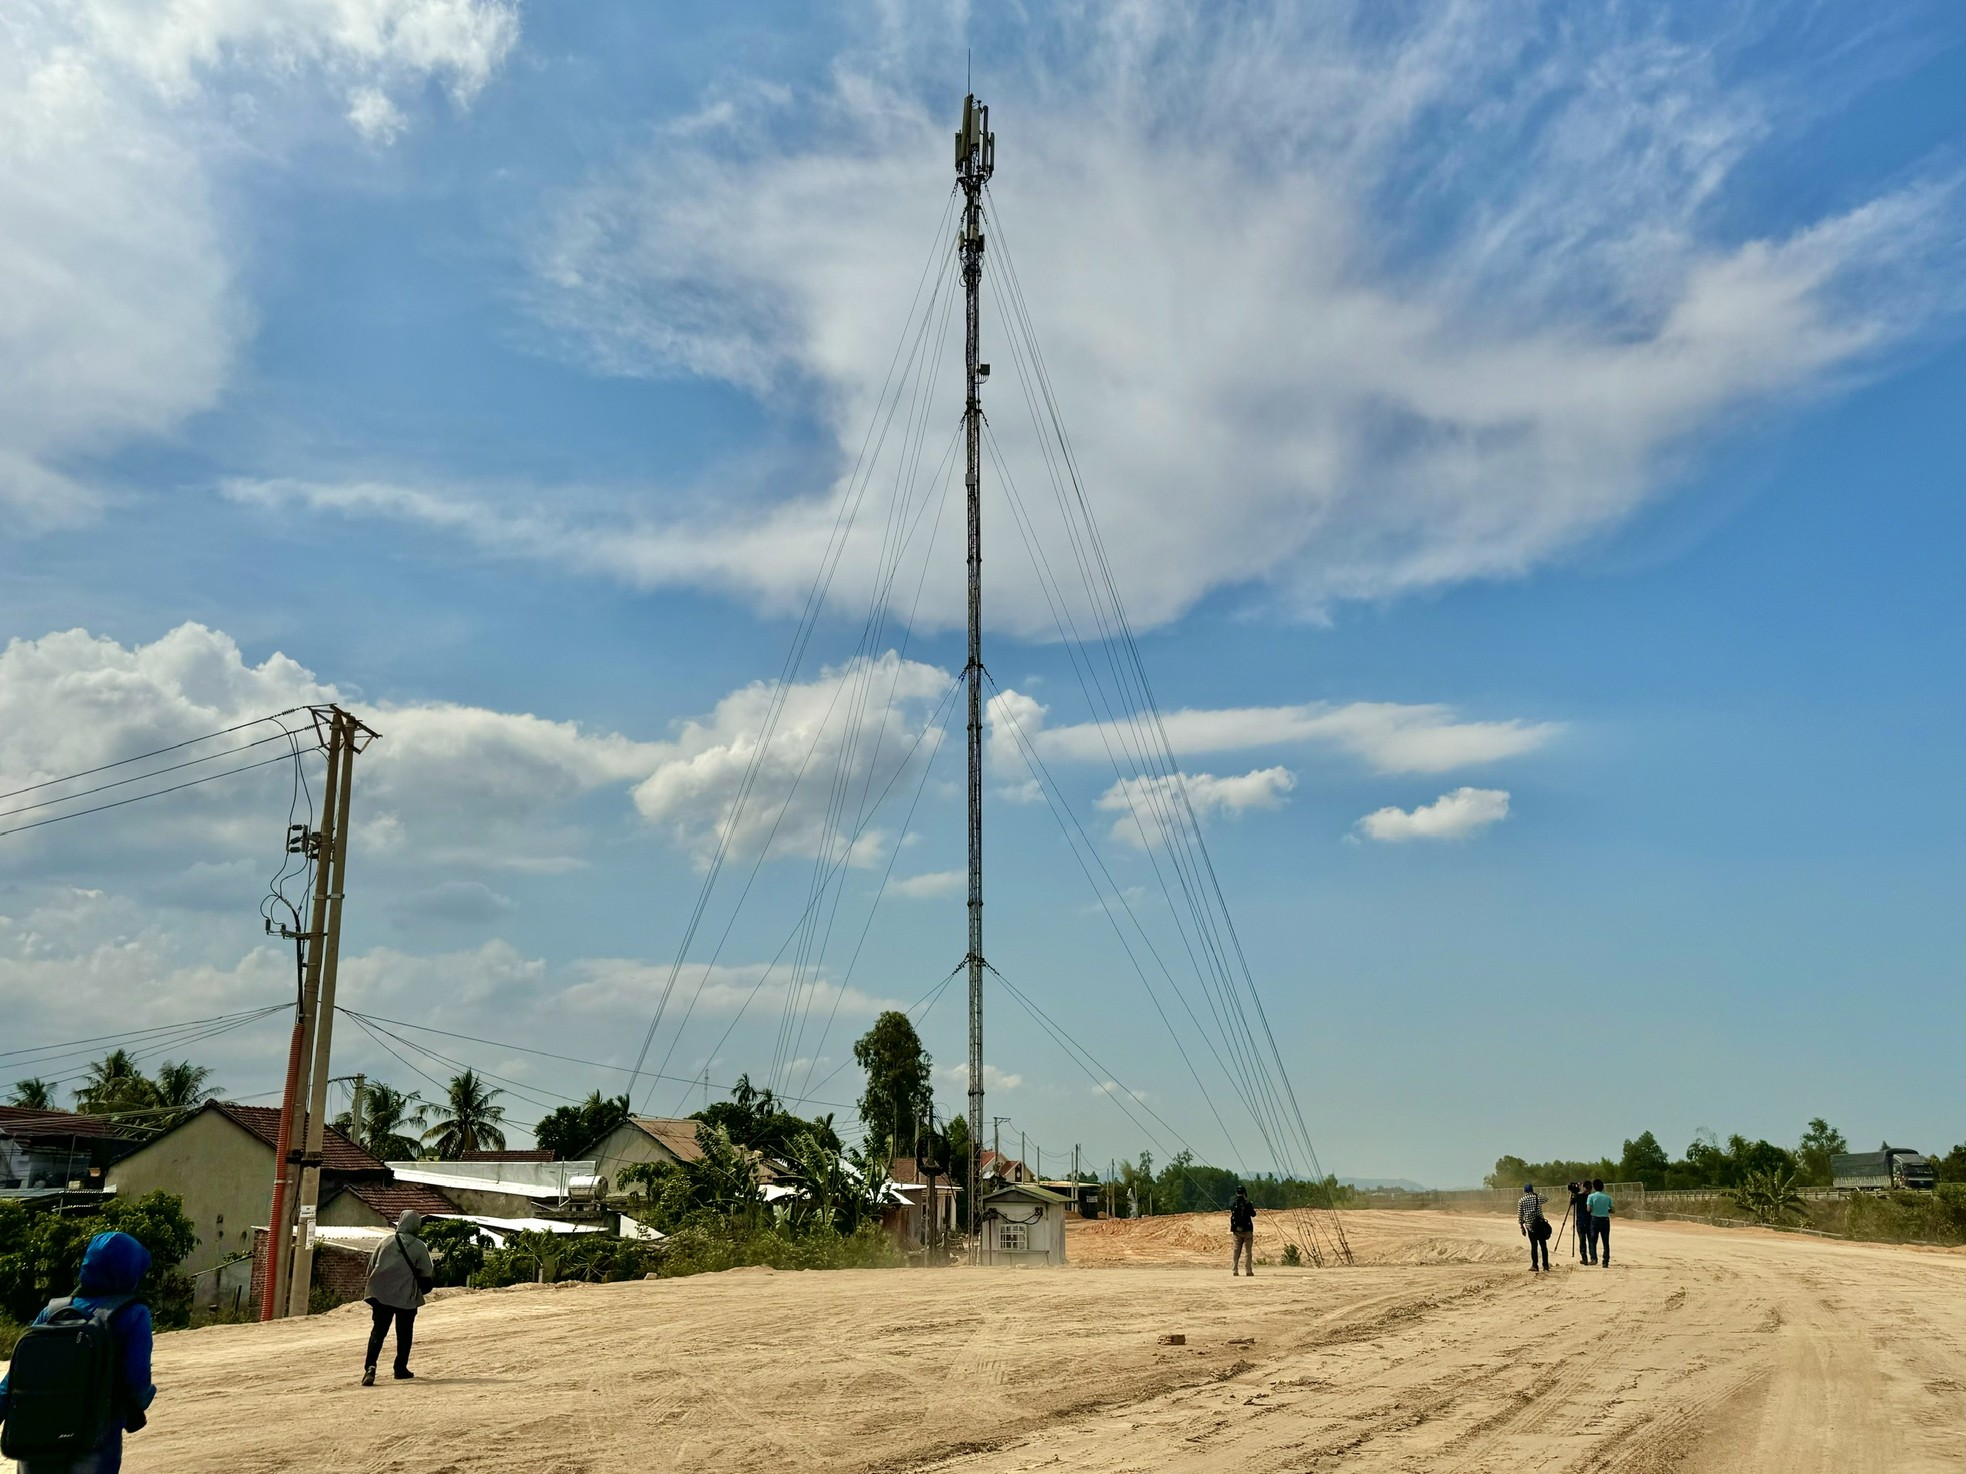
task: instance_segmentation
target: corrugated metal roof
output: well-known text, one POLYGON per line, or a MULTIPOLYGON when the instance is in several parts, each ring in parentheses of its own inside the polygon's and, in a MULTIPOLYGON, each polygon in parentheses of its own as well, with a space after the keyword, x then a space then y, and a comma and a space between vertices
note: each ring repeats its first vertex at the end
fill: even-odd
POLYGON ((696 1135, 700 1122, 689 1118, 656 1118, 636 1116, 629 1118, 635 1125, 660 1144, 680 1161, 693 1162, 701 1160, 703 1153, 696 1135))
POLYGON ((551 1150, 542 1148, 528 1149, 493 1150, 466 1152, 455 1159, 463 1162, 544 1163, 557 1160, 551 1150))

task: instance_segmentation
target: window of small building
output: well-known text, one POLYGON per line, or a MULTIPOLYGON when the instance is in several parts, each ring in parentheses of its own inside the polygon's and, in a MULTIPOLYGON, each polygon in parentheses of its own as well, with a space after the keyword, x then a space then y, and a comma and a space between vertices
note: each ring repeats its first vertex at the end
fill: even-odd
POLYGON ((999 1248, 1008 1251, 1024 1251, 1029 1249, 1029 1224, 1005 1222, 999 1225, 999 1248))

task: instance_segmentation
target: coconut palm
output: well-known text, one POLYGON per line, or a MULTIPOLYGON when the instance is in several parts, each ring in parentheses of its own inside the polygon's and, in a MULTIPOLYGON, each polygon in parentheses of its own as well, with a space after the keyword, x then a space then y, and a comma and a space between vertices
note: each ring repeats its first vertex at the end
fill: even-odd
POLYGON ((423 1141, 434 1145, 438 1158, 452 1161, 472 1152, 504 1149, 506 1141, 502 1126, 506 1108, 494 1102, 503 1091, 486 1085, 470 1068, 450 1080, 445 1099, 428 1106, 428 1116, 436 1123, 423 1133, 423 1141))
POLYGON ((52 1084, 46 1080, 37 1077, 15 1081, 9 1103, 14 1106, 29 1109, 50 1110, 55 1108, 52 1084))
POLYGON ((117 1049, 89 1066, 84 1083, 76 1092, 76 1108, 84 1114, 107 1115, 153 1110, 159 1103, 156 1085, 145 1077, 126 1050, 117 1049))
POLYGON ((343 1113, 334 1122, 336 1129, 351 1135, 364 1150, 386 1161, 414 1159, 423 1153, 416 1132, 424 1126, 429 1114, 429 1106, 416 1091, 404 1092, 380 1082, 366 1085, 362 1095, 362 1119, 359 1133, 354 1133, 351 1113, 343 1113))
POLYGON ((157 1105, 187 1114, 218 1096, 219 1092, 207 1084, 213 1072, 209 1067, 198 1066, 186 1061, 164 1063, 153 1078, 157 1105))

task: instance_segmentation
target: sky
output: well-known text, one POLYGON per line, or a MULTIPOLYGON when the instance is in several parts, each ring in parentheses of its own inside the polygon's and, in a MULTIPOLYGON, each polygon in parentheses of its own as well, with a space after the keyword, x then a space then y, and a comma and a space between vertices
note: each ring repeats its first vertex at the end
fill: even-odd
MULTIPOLYGON (((1034 341, 1263 1015, 1325 1170, 1471 1185, 1501 1156, 1595 1156, 1648 1129, 1677 1152, 1702 1128, 1792 1144, 1808 1119, 1938 1152, 1966 1137, 1959 1096, 1962 608, 1966 22, 1956 6, 1406 4, 539 6, 508 0, 29 0, 0 19, 0 962, 0 1073, 73 1081, 104 1035, 220 1018, 238 1027, 145 1034, 146 1062, 191 1055, 236 1099, 277 1099, 285 1026, 292 963, 260 918, 297 794, 291 762, 31 830, 10 827, 217 771, 232 759, 87 797, 57 779, 310 703, 341 701, 382 734, 357 764, 341 974, 341 1020, 333 1069, 431 1093, 461 1064, 490 1072, 517 1126, 597 1087, 668 1115, 748 1075, 847 1121, 860 1090, 850 1046, 883 1007, 915 1007, 944 1113, 964 1109, 964 957, 962 709, 946 699, 965 662, 950 144, 968 74, 998 137, 981 317, 992 441, 984 477, 987 1113, 1050 1163, 1176 1152, 1252 1171, 1300 1163, 1255 1124, 1187 953, 1168 785, 1110 758, 1146 705, 1094 685, 1084 542, 1024 396, 1034 341)), ((264 724, 126 770, 140 775, 278 733, 264 724)))

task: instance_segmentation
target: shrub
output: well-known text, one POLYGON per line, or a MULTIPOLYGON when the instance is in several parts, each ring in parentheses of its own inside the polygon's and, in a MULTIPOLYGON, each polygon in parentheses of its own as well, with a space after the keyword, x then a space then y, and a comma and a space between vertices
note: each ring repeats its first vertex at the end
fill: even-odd
POLYGON ((1302 1254, 1299 1246, 1294 1243, 1286 1243, 1282 1255, 1282 1264, 1288 1267, 1299 1267, 1302 1262, 1302 1254))

